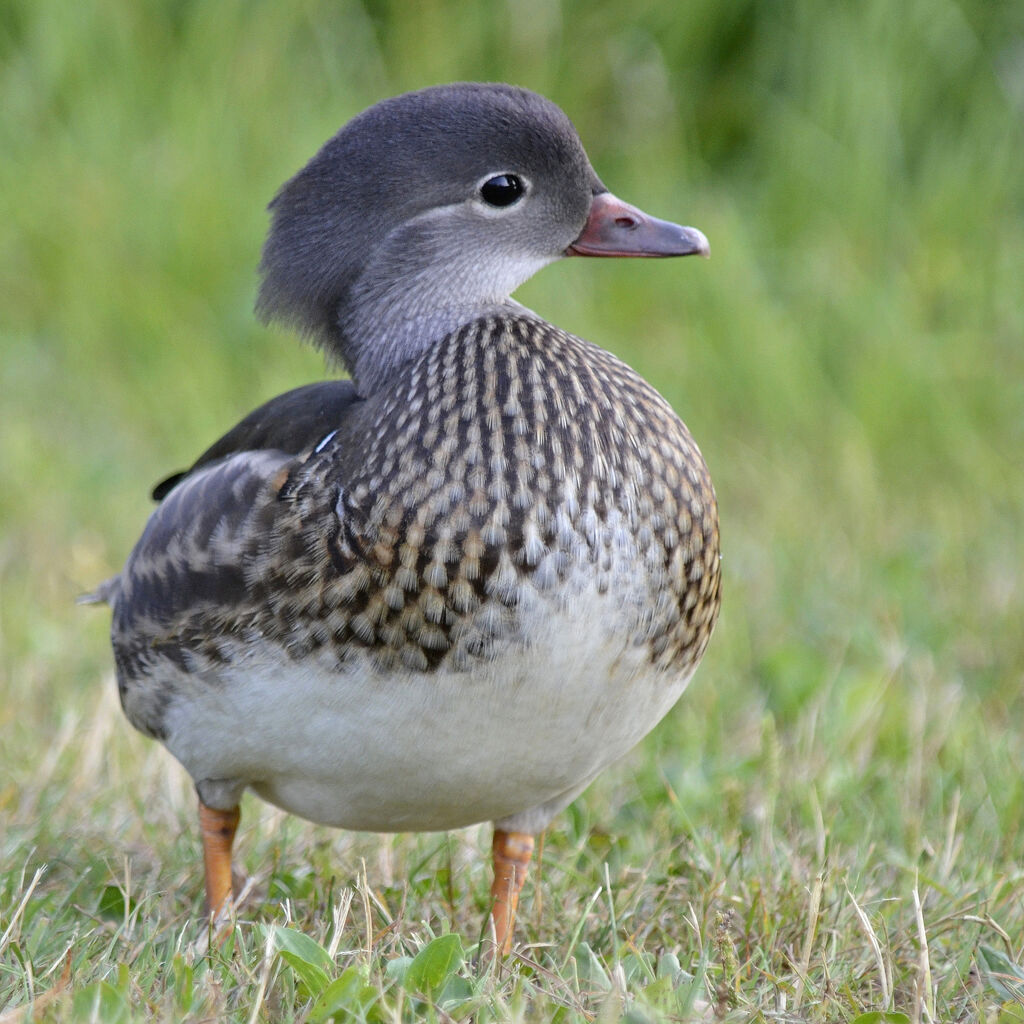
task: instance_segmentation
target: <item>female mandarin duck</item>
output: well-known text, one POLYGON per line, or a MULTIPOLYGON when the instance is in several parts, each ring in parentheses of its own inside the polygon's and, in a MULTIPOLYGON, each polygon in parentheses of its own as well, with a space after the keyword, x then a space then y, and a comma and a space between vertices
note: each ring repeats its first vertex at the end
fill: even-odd
POLYGON ((709 252, 701 232, 652 218, 610 194, 594 172, 571 122, 554 103, 507 85, 460 84, 417 91, 379 103, 351 121, 277 194, 262 259, 259 313, 295 325, 349 369, 352 378, 300 387, 261 406, 153 495, 160 501, 122 572, 96 591, 113 609, 112 637, 121 702, 131 723, 164 744, 195 779, 203 838, 208 906, 215 912, 231 898, 231 850, 243 789, 312 821, 361 831, 443 830, 494 821, 493 930, 499 948, 511 947, 517 901, 537 834, 605 768, 648 733, 678 699, 706 648, 719 608, 719 541, 715 497, 705 464, 687 429, 656 391, 613 355, 557 328, 508 297, 538 269, 564 256, 679 256, 709 252))

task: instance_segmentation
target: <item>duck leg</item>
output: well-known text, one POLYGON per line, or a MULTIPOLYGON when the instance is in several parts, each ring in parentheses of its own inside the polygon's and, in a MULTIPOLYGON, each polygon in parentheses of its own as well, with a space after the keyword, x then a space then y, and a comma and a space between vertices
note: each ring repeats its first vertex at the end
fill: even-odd
POLYGON ((491 889, 493 920, 497 950, 503 955, 510 953, 513 943, 515 922, 519 896, 524 883, 534 847, 534 838, 531 834, 495 828, 492 846, 494 877, 491 889))
POLYGON ((240 816, 239 807, 224 811, 211 808, 199 800, 199 815, 204 857, 207 912, 216 916, 232 900, 232 847, 240 816))

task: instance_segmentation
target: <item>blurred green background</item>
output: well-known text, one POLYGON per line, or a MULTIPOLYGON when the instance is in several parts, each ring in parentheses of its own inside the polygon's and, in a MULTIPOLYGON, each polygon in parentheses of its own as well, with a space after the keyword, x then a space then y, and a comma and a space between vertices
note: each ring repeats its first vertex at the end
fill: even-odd
POLYGON ((906 782, 915 721, 926 722, 928 763, 915 766, 922 815, 940 810, 956 786, 983 842, 1012 862, 1023 858, 1024 584, 1024 4, 994 0, 877 2, 500 2, 155 2, 6 0, 0 10, 0 638, 1 808, 13 809, 70 710, 92 708, 111 671, 105 615, 73 606, 74 596, 117 570, 143 526, 151 484, 187 462, 257 402, 323 374, 320 356, 252 317, 266 202, 347 118, 385 95, 454 79, 509 80, 541 91, 574 119, 597 171, 614 192, 656 215, 701 227, 712 243, 711 261, 565 261, 541 273, 517 297, 552 321, 615 351, 657 386, 686 420, 709 461, 721 504, 725 579, 722 623, 690 692, 650 748, 688 784, 679 796, 696 817, 723 798, 715 780, 735 771, 771 721, 786 751, 817 743, 823 803, 831 775, 870 780, 850 835, 900 833, 908 804, 890 796, 906 782))
POLYGON ((1024 132, 1024 5, 917 0, 906 3, 576 3, 73 3, 7 0, 0 12, 0 274, 2 610, 4 684, 22 699, 42 690, 71 701, 86 698, 107 658, 103 624, 70 599, 121 564, 148 513, 148 485, 192 457, 253 404, 323 373, 318 355, 254 321, 255 270, 271 195, 349 116, 385 95, 452 79, 510 80, 548 94, 574 118, 598 172, 615 192, 656 214, 700 226, 712 241, 711 263, 567 261, 542 273, 519 297, 551 320, 614 350, 654 382, 686 419, 710 462, 722 505, 726 614, 711 655, 717 683, 787 704, 817 680, 806 660, 876 662, 919 652, 975 690, 998 689, 1020 721, 1024 657, 1024 132))

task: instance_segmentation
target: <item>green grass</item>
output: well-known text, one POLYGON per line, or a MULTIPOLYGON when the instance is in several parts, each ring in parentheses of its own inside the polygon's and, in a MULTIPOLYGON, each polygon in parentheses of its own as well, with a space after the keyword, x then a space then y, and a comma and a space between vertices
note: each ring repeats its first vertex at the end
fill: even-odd
POLYGON ((317 1021, 335 1007, 370 1020, 673 1020, 700 1013, 732 1020, 846 1021, 884 1009, 918 1020, 1023 1020, 1024 926, 1024 14, 1016 3, 909 0, 905 3, 542 3, 233 2, 78 5, 49 0, 10 0, 0 11, 0 367, 0 1020, 317 1021), (228 946, 204 952, 198 843, 190 785, 165 752, 131 731, 117 707, 104 614, 73 606, 74 596, 118 569, 148 515, 147 489, 261 400, 323 373, 318 356, 251 315, 266 200, 345 119, 383 95, 460 77, 520 81, 556 99, 576 121, 596 167, 612 190, 657 214, 702 227, 713 243, 710 263, 567 261, 542 273, 519 297, 553 321, 616 351, 658 386, 692 427, 716 478, 723 524, 725 609, 707 658, 685 698, 646 742, 600 779, 551 829, 522 901, 521 955, 500 968, 477 966, 473 952, 486 914, 488 829, 386 838, 321 830, 247 799, 238 855, 255 888, 228 946))

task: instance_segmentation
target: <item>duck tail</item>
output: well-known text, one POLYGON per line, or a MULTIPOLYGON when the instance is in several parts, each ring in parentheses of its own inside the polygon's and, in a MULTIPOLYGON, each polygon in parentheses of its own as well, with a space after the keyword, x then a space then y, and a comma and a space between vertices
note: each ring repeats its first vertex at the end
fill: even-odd
POLYGON ((111 605, 119 592, 121 584, 120 576, 116 575, 102 582, 93 591, 79 595, 76 599, 76 604, 81 605, 104 604, 111 605))

